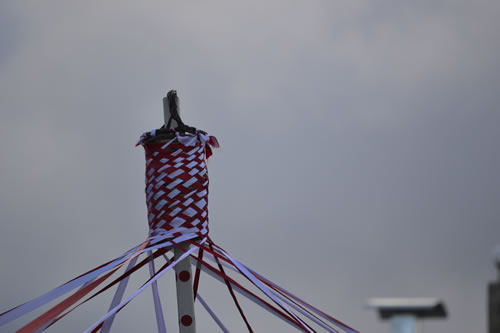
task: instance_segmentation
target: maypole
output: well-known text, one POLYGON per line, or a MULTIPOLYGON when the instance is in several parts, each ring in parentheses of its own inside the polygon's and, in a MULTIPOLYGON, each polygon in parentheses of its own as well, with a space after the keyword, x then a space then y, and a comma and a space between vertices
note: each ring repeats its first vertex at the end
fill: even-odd
MULTIPOLYGON (((109 333, 116 315, 146 288, 152 289, 158 333, 167 333, 167 327, 163 313, 157 281, 170 270, 175 270, 176 282, 179 333, 194 333, 196 329, 194 303, 197 299, 223 333, 229 332, 221 317, 217 315, 198 291, 201 273, 218 281, 227 289, 241 318, 241 324, 249 332, 254 332, 251 318, 247 317, 238 299, 241 295, 299 331, 306 332, 316 331, 358 333, 354 329, 308 303, 250 268, 232 256, 209 237, 208 200, 208 180, 207 160, 212 154, 212 148, 219 148, 217 139, 203 131, 183 124, 179 112, 179 103, 176 92, 172 89, 163 100, 165 121, 162 127, 142 134, 137 144, 145 149, 145 189, 149 231, 146 239, 120 256, 94 268, 34 299, 0 314, 0 327, 59 298, 64 298, 15 332, 22 333, 42 332, 58 322, 82 305, 115 286, 115 293, 107 312, 87 328, 84 333, 109 333), (138 289, 127 295, 126 290, 129 278, 147 264, 151 276, 138 289), (192 264, 196 268, 193 275, 192 264)), ((208 331, 203 325, 202 332, 208 331)))

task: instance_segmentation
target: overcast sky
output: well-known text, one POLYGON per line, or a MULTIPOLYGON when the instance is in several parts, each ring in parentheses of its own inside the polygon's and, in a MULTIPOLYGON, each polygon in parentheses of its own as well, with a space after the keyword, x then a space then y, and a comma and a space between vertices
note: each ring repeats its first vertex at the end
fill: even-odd
MULTIPOLYGON (((222 146, 209 161, 211 237, 242 262, 363 332, 388 332, 390 327, 364 306, 369 297, 442 297, 450 313, 448 320, 424 322, 425 333, 486 332, 486 284, 496 276, 491 255, 494 245, 500 242, 500 19, 500 2, 492 0, 372 1, 365 0, 251 1, 19 1, 0 1, 0 245, 1 257, 0 312, 35 297, 136 245, 147 236, 143 150, 133 146, 141 133, 162 125, 162 99, 169 89, 178 89, 184 121, 217 136, 222 146)), ((156 329, 151 293, 148 289, 116 317, 116 332, 152 332, 156 329)), ((202 276, 200 291, 232 332, 245 332, 226 289, 202 276)), ((54 326, 52 332, 81 332, 105 312, 112 296, 107 294, 54 326)), ((291 329, 249 303, 243 304, 258 332, 287 332, 291 329)), ((175 328, 175 293, 172 275, 161 282, 169 327, 175 328)), ((201 332, 218 331, 199 307, 198 325, 201 332)), ((145 280, 146 272, 135 279, 135 287, 145 280)), ((26 319, 7 327, 17 329, 26 319)))

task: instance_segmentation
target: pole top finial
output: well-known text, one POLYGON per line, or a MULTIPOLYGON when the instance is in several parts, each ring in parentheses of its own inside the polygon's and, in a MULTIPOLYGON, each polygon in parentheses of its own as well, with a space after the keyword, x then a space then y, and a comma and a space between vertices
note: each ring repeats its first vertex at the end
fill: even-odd
POLYGON ((166 97, 163 98, 164 115, 165 125, 167 129, 171 128, 175 128, 179 126, 185 126, 180 116, 180 105, 176 90, 173 89, 168 92, 166 97))

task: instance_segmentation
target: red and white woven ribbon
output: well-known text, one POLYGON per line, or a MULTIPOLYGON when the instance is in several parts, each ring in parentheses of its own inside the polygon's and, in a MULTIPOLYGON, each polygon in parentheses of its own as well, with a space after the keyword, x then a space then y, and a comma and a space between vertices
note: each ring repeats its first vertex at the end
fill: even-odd
POLYGON ((208 233, 208 186, 209 182, 206 164, 206 156, 211 154, 211 145, 218 147, 217 140, 197 130, 196 134, 184 134, 176 133, 176 137, 165 142, 143 141, 138 142, 143 145, 146 153, 146 200, 148 211, 148 221, 151 235, 161 235, 169 239, 175 239, 182 236, 192 238, 204 238, 208 233))

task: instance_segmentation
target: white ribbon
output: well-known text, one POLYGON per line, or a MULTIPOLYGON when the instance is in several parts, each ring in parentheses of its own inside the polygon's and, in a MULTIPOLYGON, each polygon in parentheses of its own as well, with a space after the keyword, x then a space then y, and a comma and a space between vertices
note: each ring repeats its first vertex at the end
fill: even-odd
MULTIPOLYGON (((120 281, 116 291, 109 309, 111 309, 115 307, 120 302, 123 297, 130 275, 120 281)), ((109 333, 115 316, 112 316, 105 321, 101 330, 101 333, 109 333)), ((135 262, 137 261, 138 257, 134 257, 130 262, 126 270, 127 273, 130 270, 135 266, 135 262)))
POLYGON ((306 328, 308 332, 314 332, 298 317, 294 313, 288 309, 288 307, 284 304, 276 297, 272 293, 263 283, 259 280, 243 265, 226 253, 222 251, 225 257, 231 261, 240 271, 244 275, 255 285, 270 298, 283 309, 299 322, 306 328))
POLYGON ((139 247, 138 246, 127 252, 110 263, 100 268, 94 270, 80 277, 67 282, 64 284, 42 295, 15 308, 3 314, 0 318, 0 326, 1 326, 17 318, 38 308, 80 286, 94 279, 100 275, 114 268, 124 262, 133 255, 139 247))
MULTIPOLYGON (((127 304, 138 295, 147 287, 150 285, 160 277, 162 276, 172 268, 179 262, 197 249, 197 247, 193 247, 184 253, 178 258, 155 276, 147 282, 141 287, 137 290, 128 298, 124 301, 115 307, 113 309, 103 316, 83 333, 89 333, 95 328, 102 322, 108 318, 113 315, 127 304)), ((199 243, 201 244, 205 242, 206 238, 199 243)))
MULTIPOLYGON (((160 299, 158 290, 157 281, 152 282, 152 288, 154 304, 156 317, 157 321, 158 333, 166 333, 167 331, 163 314, 162 307, 160 299)), ((149 266, 150 276, 153 277, 155 273, 154 258, 151 251, 149 251, 149 266)))
MULTIPOLYGON (((253 302, 278 318, 283 320, 273 309, 273 308, 268 305, 258 298, 236 285, 231 283, 232 288, 239 293, 253 302)), ((201 268, 204 272, 211 276, 218 281, 225 285, 226 283, 224 279, 220 276, 202 264, 201 268)), ((295 322, 289 321, 285 321, 290 325, 300 330, 301 328, 295 322)))
MULTIPOLYGON (((271 292, 277 297, 310 319, 323 328, 330 332, 337 333, 339 332, 333 328, 309 313, 284 297, 275 291, 271 289, 271 292)), ((222 261, 218 262, 224 266, 224 267, 235 272, 239 274, 240 272, 232 266, 222 261)), ((208 259, 214 263, 218 263, 215 259, 209 256, 208 255, 208 259)), ((246 265, 245 267, 257 275, 254 271, 250 270, 246 265)), ((260 279, 262 277, 259 275, 260 279)))
POLYGON ((224 333, 229 333, 229 331, 223 324, 211 309, 198 292, 197 296, 197 300, 199 300, 202 305, 209 314, 214 320, 224 333))

